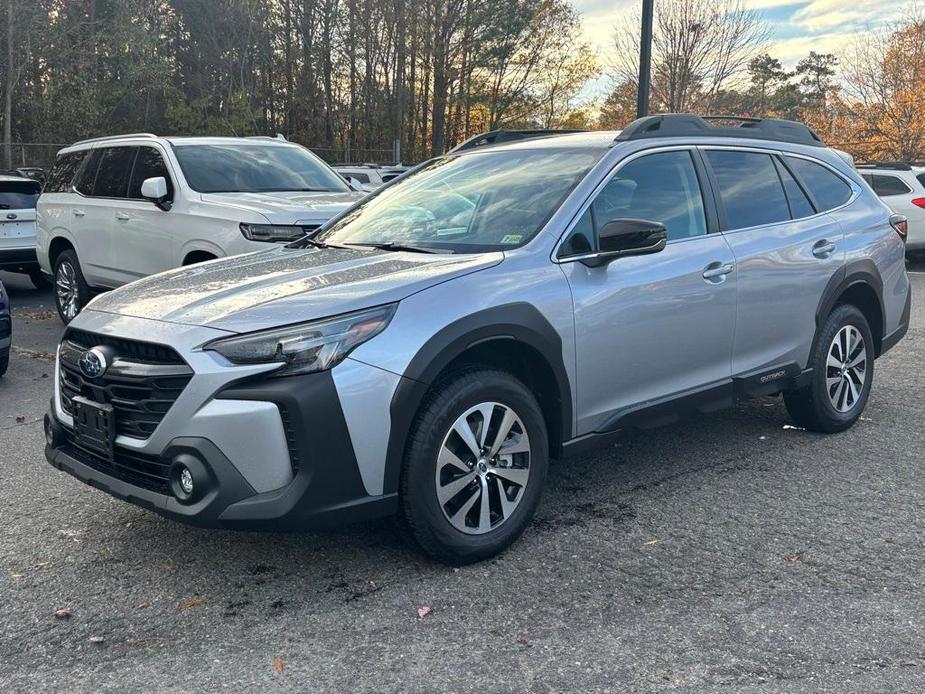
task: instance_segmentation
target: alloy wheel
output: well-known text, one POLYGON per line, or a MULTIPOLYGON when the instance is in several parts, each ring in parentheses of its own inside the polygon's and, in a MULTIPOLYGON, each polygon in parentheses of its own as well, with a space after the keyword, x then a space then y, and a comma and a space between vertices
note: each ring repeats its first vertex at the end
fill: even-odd
POLYGON ((833 339, 828 352, 826 364, 826 390, 832 406, 840 413, 846 413, 852 410, 858 402, 863 391, 867 377, 867 353, 865 341, 860 331, 852 325, 846 325, 839 330, 833 339))
POLYGON ((511 407, 495 402, 486 402, 474 406, 459 416, 445 436, 436 461, 436 496, 444 516, 457 530, 469 534, 483 534, 495 529, 509 519, 522 500, 529 480, 531 448, 528 435, 521 419, 511 407))
POLYGON ((61 310, 68 322, 75 318, 79 310, 79 293, 76 276, 76 272, 71 263, 65 260, 58 265, 57 271, 55 277, 55 288, 58 304, 61 310))

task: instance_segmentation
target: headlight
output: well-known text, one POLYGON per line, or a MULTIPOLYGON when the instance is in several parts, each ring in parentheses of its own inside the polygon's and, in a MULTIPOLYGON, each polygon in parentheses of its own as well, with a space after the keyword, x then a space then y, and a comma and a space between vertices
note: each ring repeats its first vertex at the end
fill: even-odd
POLYGON ((317 225, 312 225, 307 228, 300 225, 284 225, 256 224, 240 223, 240 229, 245 238, 252 241, 267 242, 290 242, 303 237, 310 231, 317 227, 317 225))
POLYGON ((278 376, 317 372, 332 368, 342 361, 352 350, 381 332, 388 324, 396 308, 396 303, 316 321, 229 338, 224 338, 205 344, 204 349, 217 352, 233 363, 240 364, 281 363, 285 365, 270 375, 278 376))

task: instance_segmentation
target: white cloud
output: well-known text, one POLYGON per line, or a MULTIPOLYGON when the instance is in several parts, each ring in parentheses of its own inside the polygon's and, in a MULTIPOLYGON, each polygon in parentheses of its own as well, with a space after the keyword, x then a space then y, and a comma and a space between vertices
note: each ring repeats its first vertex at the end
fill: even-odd
POLYGON ((814 0, 800 9, 792 17, 793 22, 810 32, 820 32, 845 27, 857 27, 869 24, 880 24, 901 15, 906 8, 900 3, 889 0, 855 0, 849 3, 844 0, 814 0))

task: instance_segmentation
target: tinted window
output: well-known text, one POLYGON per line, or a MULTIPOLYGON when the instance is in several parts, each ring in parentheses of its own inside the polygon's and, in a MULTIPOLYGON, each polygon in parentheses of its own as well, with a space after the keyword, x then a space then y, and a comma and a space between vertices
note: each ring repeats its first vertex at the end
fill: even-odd
POLYGON ((143 181, 149 178, 162 177, 167 181, 168 200, 173 198, 173 185, 165 162, 159 151, 152 147, 139 147, 132 172, 128 197, 142 200, 141 188, 143 181))
POLYGON ((873 189, 878 196, 887 196, 907 194, 912 191, 899 177, 887 175, 872 174, 871 176, 873 189))
POLYGON ((597 248, 597 236, 605 224, 616 219, 627 218, 645 219, 662 223, 668 229, 669 241, 706 234, 706 223, 702 196, 694 165, 689 153, 684 150, 648 155, 632 161, 620 169, 606 184, 580 219, 560 249, 559 256, 563 257, 591 252, 597 248))
POLYGON ((231 145, 179 145, 175 147, 175 154, 188 183, 195 191, 204 193, 227 192, 262 192, 315 191, 348 192, 349 188, 343 179, 323 162, 301 147, 290 145, 235 144, 231 145))
POLYGON ((120 198, 126 197, 128 181, 132 168, 136 151, 136 147, 114 147, 103 149, 93 191, 93 197, 120 198))
POLYGON ((851 188, 845 181, 830 170, 823 166, 811 161, 794 157, 787 157, 788 165, 807 188, 814 198, 821 211, 830 210, 847 202, 851 195, 851 188))
POLYGON ((662 223, 668 230, 669 240, 706 234, 705 216, 702 197, 695 169, 690 155, 686 150, 648 155, 632 161, 619 170, 601 191, 591 206, 597 233, 609 221, 622 218, 643 219, 662 223))
POLYGON ((362 183, 366 184, 370 182, 370 178, 368 174, 356 172, 352 173, 343 174, 348 178, 353 178, 362 183))
POLYGON ((789 220, 790 212, 785 193, 770 155, 752 152, 709 150, 706 154, 714 173, 719 194, 725 209, 729 229, 746 228, 789 220))
POLYGON ((779 160, 775 159, 775 164, 784 187, 791 214, 791 219, 798 219, 808 217, 815 214, 815 210, 803 190, 787 169, 779 160))
POLYGON ((925 186, 925 173, 921 173, 916 175, 917 180, 924 186, 925 186))
POLYGON ((101 154, 101 150, 92 150, 86 160, 86 162, 78 174, 76 181, 74 182, 74 186, 82 195, 91 195, 93 190, 94 183, 98 169, 101 154))
POLYGON ((41 186, 38 182, 33 180, 13 181, 4 181, 0 180, 0 210, 32 209, 36 207, 36 202, 41 190, 41 186))
POLYGON ((58 192, 69 192, 75 175, 79 169, 87 152, 86 150, 59 155, 45 186, 45 192, 57 193, 58 192))

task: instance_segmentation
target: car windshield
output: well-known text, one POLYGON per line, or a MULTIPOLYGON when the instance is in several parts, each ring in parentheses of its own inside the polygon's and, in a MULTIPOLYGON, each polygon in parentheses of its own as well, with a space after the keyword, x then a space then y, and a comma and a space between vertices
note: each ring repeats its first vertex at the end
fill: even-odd
POLYGON ((604 150, 536 150, 483 152, 437 159, 365 201, 318 236, 317 240, 336 245, 375 245, 406 246, 450 252, 481 252, 513 248, 524 244, 542 228, 567 195, 603 154, 604 150))
POLYGON ((41 186, 37 181, 31 180, 24 180, 22 181, 0 181, 0 210, 30 209, 34 209, 41 190, 41 186))
POLYGON ((303 148, 293 145, 265 145, 248 143, 244 144, 201 144, 175 145, 174 149, 183 173, 192 189, 201 193, 244 192, 292 192, 301 191, 346 192, 350 190, 346 183, 322 161, 303 148))

